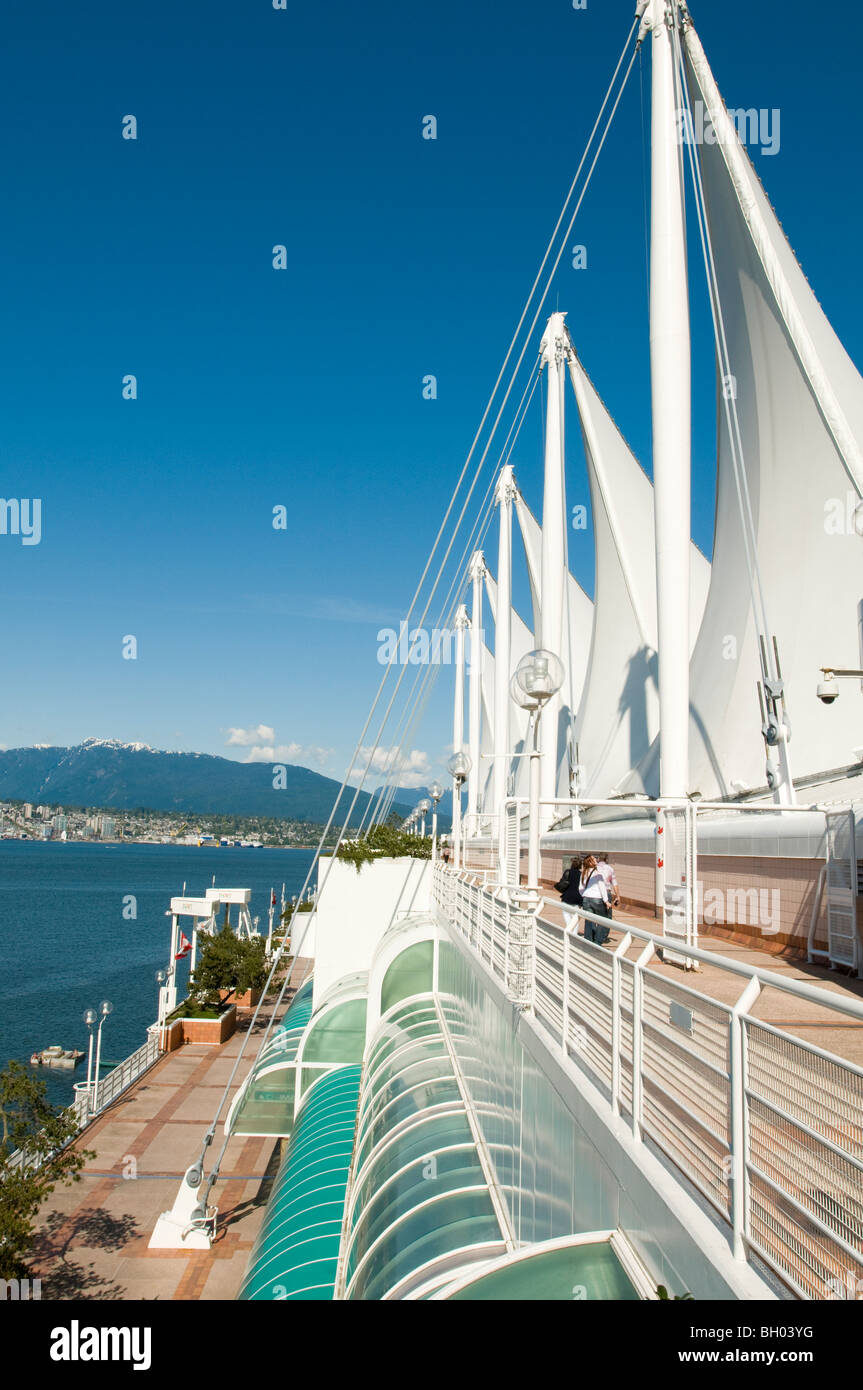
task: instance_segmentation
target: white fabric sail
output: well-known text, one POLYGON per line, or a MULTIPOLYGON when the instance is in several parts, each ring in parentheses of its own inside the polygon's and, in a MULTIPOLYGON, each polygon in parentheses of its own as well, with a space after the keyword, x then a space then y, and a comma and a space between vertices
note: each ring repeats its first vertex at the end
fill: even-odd
MULTIPOLYGON (((658 730, 656 586, 653 485, 624 440, 578 359, 569 364, 581 425, 588 471, 596 553, 596 604, 588 670, 576 725, 580 763, 583 768, 582 795, 603 799, 623 789, 643 790, 626 782, 629 774, 648 753, 658 730)), ((710 564, 693 543, 690 558, 690 650, 694 644, 702 618, 710 577, 710 564)))
MULTIPOLYGON (((527 712, 513 703, 510 713, 510 723, 513 757, 508 764, 508 778, 512 777, 513 795, 526 797, 528 793, 528 759, 519 755, 526 751, 527 745, 529 717, 527 712)), ((533 633, 513 607, 511 614, 511 660, 513 672, 522 658, 535 647, 533 633)), ((486 568, 485 585, 492 617, 496 621, 498 597, 498 584, 486 568)), ((494 706, 493 681, 488 685, 487 710, 488 730, 493 731, 493 714, 494 706)), ((496 813, 498 809, 487 804, 487 810, 496 813)), ((484 680, 484 699, 487 685, 484 680)))
MULTIPOLYGON (((567 573, 567 587, 565 593, 565 649, 560 654, 567 674, 562 692, 562 706, 559 731, 557 784, 557 794, 563 797, 570 796, 569 777, 570 753, 569 743, 570 729, 574 733, 576 716, 584 687, 588 666, 594 615, 594 604, 571 573, 567 573)), ((539 617, 542 533, 540 524, 521 495, 517 490, 515 498, 515 509, 524 546, 534 613, 534 633, 540 629, 539 617)))
MULTIPOLYGON (((812 292, 730 121, 693 28, 685 33, 685 63, 691 104, 701 101, 718 139, 698 146, 707 213, 733 382, 725 388, 735 391, 767 618, 778 643, 792 732, 790 756, 794 781, 854 764, 861 741, 859 713, 852 698, 825 707, 814 695, 820 665, 858 665, 857 611, 863 590, 863 545, 852 520, 863 487, 863 383, 812 292)), ((710 591, 691 669, 690 789, 706 796, 730 796, 765 785, 765 758, 757 693, 760 665, 742 523, 724 409, 720 408, 715 543, 710 591)))

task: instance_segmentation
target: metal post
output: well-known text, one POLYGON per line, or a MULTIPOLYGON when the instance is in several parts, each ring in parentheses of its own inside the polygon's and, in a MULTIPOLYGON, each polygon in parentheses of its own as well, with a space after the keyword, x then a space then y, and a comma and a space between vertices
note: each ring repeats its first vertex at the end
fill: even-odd
POLYGON ((621 1008, 621 960, 626 954, 632 941, 631 933, 627 932, 615 949, 612 958, 611 1046, 612 1050, 611 1085, 612 1110, 614 1115, 620 1115, 621 1074, 620 1052, 622 1031, 621 1008))
POLYGON ((101 1050, 101 1038, 102 1028, 105 1021, 106 1015, 102 1015, 98 1027, 97 1045, 96 1052, 95 1071, 92 1114, 97 1113, 98 1106, 99 1074, 101 1050))
POLYGON ((731 1188, 730 1199, 732 1218, 734 1259, 742 1261, 746 1259, 746 1236, 748 1201, 746 1099, 746 1074, 743 1015, 749 1012, 760 991, 760 983, 757 978, 752 978, 732 1010, 730 1022, 730 1092, 731 1170, 729 1176, 731 1188))
POLYGON ((533 740, 530 754, 529 807, 529 831, 527 887, 539 890, 540 853, 540 782, 541 754, 539 742, 539 727, 541 710, 537 708, 533 715, 533 740))
MULTIPOLYGON (((541 632, 536 634, 536 645, 558 654, 563 650, 566 555, 566 514, 564 460, 564 414, 566 361, 573 350, 563 311, 550 315, 540 347, 542 364, 547 368, 547 396, 542 523, 540 604, 541 632)), ((556 691, 549 700, 542 732, 542 750, 544 757, 541 774, 543 799, 551 802, 557 794, 558 740, 560 692, 556 691)))
POLYGON ((651 940, 636 959, 633 982, 633 1045, 632 1068, 632 1130, 634 1139, 640 1141, 642 1137, 643 1083, 643 976, 645 967, 655 953, 655 944, 651 940))
POLYGON ((690 530, 691 376, 684 199, 671 25, 678 21, 677 0, 649 0, 639 37, 651 33, 652 77, 651 155, 650 339, 659 678, 660 795, 684 799, 688 795, 690 530))
POLYGON ((481 741, 483 640, 482 625, 482 588, 486 568, 482 551, 476 551, 472 557, 469 570, 472 586, 472 601, 470 635, 470 662, 468 675, 469 751, 471 765, 468 777, 467 806, 467 835, 476 835, 478 830, 479 788, 481 765, 480 755, 481 741))

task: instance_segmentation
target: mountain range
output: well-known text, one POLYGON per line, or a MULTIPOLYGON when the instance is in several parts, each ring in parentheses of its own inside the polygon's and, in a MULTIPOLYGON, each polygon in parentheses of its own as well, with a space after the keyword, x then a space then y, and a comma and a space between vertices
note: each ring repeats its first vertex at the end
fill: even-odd
MULTIPOLYGON (((18 800, 62 806, 111 808, 130 811, 138 808, 176 813, 260 816, 325 823, 341 784, 302 766, 285 765, 284 787, 274 788, 273 766, 267 763, 242 763, 214 755, 156 750, 144 744, 91 738, 73 747, 25 747, 0 751, 0 800, 18 800)), ((392 808, 405 817, 424 793, 418 789, 403 792, 392 808)), ((368 803, 369 793, 359 792, 351 823, 358 823, 368 803)), ((349 788, 339 804, 336 823, 340 825, 354 792, 349 788)))

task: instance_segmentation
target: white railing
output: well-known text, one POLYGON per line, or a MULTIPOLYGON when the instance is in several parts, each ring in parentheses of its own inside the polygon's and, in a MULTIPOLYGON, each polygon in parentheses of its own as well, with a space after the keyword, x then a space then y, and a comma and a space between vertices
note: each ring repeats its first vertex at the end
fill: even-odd
POLYGON ((847 1290, 863 1288, 863 1069, 752 1016, 754 1002, 765 987, 823 1007, 826 1027, 836 1013, 863 1024, 863 1003, 674 941, 674 950, 743 982, 735 1002, 723 1002, 648 968, 664 938, 633 926, 619 926, 624 935, 613 951, 577 936, 578 918, 608 923, 577 908, 566 926, 550 921, 544 899, 521 892, 513 905, 510 888, 482 881, 490 876, 435 866, 432 895, 441 914, 465 937, 512 997, 530 1010, 565 1056, 580 1066, 605 1093, 611 1112, 628 1118, 635 1139, 658 1148, 729 1224, 729 1240, 737 1259, 762 1258, 803 1298, 848 1297, 847 1290))
MULTIPOLYGON (((157 1061, 160 1055, 159 1034, 158 1027, 154 1027, 148 1034, 147 1040, 141 1047, 108 1073, 98 1084, 98 1093, 94 1083, 76 1083, 74 1087, 74 1097, 69 1109, 74 1112, 77 1128, 75 1137, 111 1104, 157 1061)), ((19 1148, 8 1159, 8 1168, 13 1170, 23 1167, 41 1167, 47 1158, 35 1160, 19 1148)))

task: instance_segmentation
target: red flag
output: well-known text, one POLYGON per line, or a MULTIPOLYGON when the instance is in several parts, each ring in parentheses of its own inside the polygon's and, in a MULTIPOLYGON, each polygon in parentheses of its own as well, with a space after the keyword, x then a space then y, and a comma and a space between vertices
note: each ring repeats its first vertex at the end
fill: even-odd
POLYGON ((271 892, 271 906, 275 908, 277 900, 276 897, 275 890, 273 889, 271 892))
POLYGON ((176 960, 180 960, 190 953, 192 948, 192 944, 181 929, 179 945, 181 947, 175 957, 176 960))

